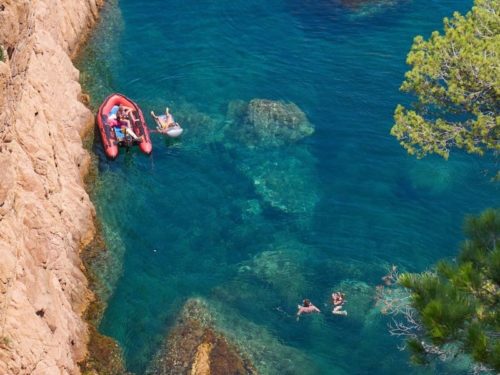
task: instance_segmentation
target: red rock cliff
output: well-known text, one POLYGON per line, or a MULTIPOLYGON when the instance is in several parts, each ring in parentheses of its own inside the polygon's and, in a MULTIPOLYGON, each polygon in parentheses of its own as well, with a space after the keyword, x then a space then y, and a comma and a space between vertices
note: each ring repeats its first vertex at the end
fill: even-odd
POLYGON ((88 336, 86 323, 82 319, 82 313, 91 297, 79 255, 80 250, 94 235, 93 217, 94 209, 84 188, 83 177, 89 165, 89 156, 82 146, 82 137, 93 125, 93 115, 79 100, 81 89, 78 81, 79 75, 70 58, 97 18, 100 0, 5 0, 0 5, 0 42, 6 55, 5 62, 0 62, 0 324, 0 374, 76 374, 80 372, 77 363, 85 357, 88 336))

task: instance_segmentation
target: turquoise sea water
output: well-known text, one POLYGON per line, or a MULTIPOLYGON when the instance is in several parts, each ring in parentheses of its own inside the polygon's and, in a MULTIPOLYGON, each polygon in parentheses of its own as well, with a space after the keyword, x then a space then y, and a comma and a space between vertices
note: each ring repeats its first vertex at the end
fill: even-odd
POLYGON ((353 8, 347 2, 286 0, 152 1, 123 0, 107 3, 99 25, 79 61, 82 82, 96 105, 111 92, 119 91, 136 100, 146 114, 153 109, 159 113, 167 104, 186 131, 177 142, 153 133, 154 151, 150 158, 137 151, 123 152, 115 162, 105 160, 98 138, 92 148, 99 157, 99 175, 92 193, 108 249, 94 265, 103 281, 102 294, 109 304, 99 328, 123 346, 128 370, 142 374, 188 297, 202 297, 217 311, 222 329, 235 341, 252 344, 263 373, 342 374, 456 373, 458 369, 410 367, 407 354, 397 351, 398 340, 388 335, 385 320, 372 307, 372 292, 390 263, 411 271, 425 270, 440 258, 454 255, 460 241, 463 216, 498 204, 498 188, 489 181, 494 165, 490 160, 455 153, 449 161, 431 157, 420 161, 409 156, 389 134, 395 104, 412 100, 397 91, 406 69, 405 58, 415 34, 429 35, 432 30, 441 28, 441 19, 456 10, 463 11, 471 7, 471 1, 391 0, 353 8), (255 98, 289 101, 301 107, 315 128, 315 133, 297 143, 275 148, 248 148, 234 136, 240 123, 227 116, 228 106, 236 100, 248 101, 255 98), (329 312, 329 294, 339 288, 348 290, 347 317, 333 317, 329 312), (296 304, 308 297, 325 313, 295 321, 296 304))

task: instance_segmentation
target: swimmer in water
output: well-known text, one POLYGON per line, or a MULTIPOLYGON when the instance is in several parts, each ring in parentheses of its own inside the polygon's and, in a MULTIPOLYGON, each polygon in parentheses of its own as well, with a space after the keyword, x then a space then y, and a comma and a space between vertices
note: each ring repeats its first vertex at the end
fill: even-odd
POLYGON ((317 307, 313 305, 309 299, 304 299, 303 301, 303 305, 298 305, 297 317, 297 321, 299 319, 300 315, 305 314, 313 313, 315 312, 319 313, 321 312, 317 307))
POLYGON ((333 292, 331 298, 332 296, 332 303, 334 307, 332 311, 333 314, 340 315, 347 315, 347 311, 343 310, 342 309, 345 302, 345 294, 340 292, 333 292))

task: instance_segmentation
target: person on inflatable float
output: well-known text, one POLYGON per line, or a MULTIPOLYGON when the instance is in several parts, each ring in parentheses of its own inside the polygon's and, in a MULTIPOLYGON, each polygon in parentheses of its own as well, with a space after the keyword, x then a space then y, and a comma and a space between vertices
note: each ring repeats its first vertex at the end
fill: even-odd
POLYGON ((165 115, 161 115, 159 116, 155 115, 154 111, 151 111, 151 115, 155 120, 157 124, 157 130, 160 131, 164 131, 170 128, 174 127, 179 126, 175 121, 172 115, 169 111, 169 110, 168 106, 167 108, 166 106, 165 115))

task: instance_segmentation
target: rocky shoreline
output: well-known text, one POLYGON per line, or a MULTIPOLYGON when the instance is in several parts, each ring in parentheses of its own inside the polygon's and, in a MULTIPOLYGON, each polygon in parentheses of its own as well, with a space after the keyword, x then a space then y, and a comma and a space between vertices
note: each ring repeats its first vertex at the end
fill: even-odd
POLYGON ((38 1, 18 0, 6 0, 0 8, 0 43, 3 48, 5 61, 0 62, 0 207, 0 249, 2 257, 0 264, 0 374, 80 374, 78 363, 86 358, 89 329, 82 316, 93 296, 89 289, 82 262, 79 255, 82 248, 92 240, 95 234, 95 210, 84 187, 84 178, 90 166, 90 158, 82 145, 82 138, 91 130, 94 121, 91 111, 83 104, 78 72, 71 60, 97 20, 102 0, 42 0, 38 1))

